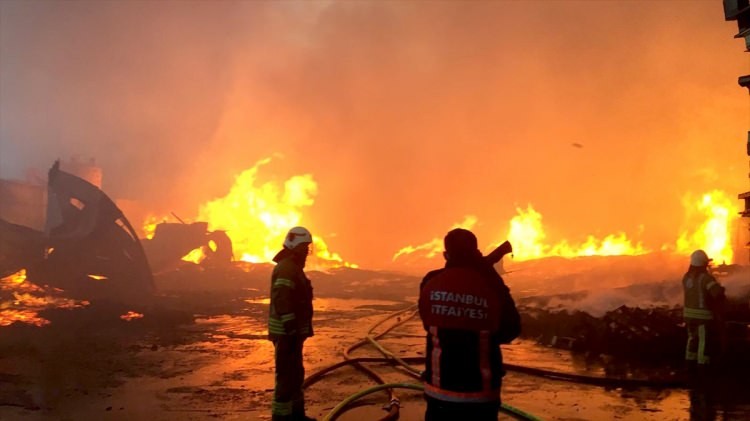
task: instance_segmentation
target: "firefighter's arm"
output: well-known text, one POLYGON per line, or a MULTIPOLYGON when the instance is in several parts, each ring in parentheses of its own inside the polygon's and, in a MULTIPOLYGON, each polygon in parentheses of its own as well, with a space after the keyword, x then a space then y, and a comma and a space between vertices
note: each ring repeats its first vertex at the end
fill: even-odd
POLYGON ((715 318, 722 319, 725 310, 726 304, 725 288, 718 283, 713 277, 710 277, 706 283, 705 287, 708 297, 707 303, 709 308, 714 312, 715 318))
POLYGON ((501 343, 507 344, 520 335, 521 329, 521 322, 520 315, 517 309, 509 289, 500 275, 492 264, 488 264, 485 269, 491 278, 493 282, 497 284, 500 299, 499 330, 498 337, 501 343))
POLYGON ((271 294, 271 298, 274 303, 274 307, 284 326, 284 329, 287 334, 294 334, 297 330, 297 323, 295 311, 295 304, 293 297, 295 285, 291 271, 280 269, 273 283, 271 294))
POLYGON ((509 343, 520 335, 521 329, 521 325, 520 314, 519 314, 514 301, 507 286, 503 283, 501 286, 501 291, 500 300, 501 298, 500 330, 499 335, 501 343, 509 343))
POLYGON ((725 296, 725 288, 718 283, 714 277, 710 277, 705 285, 705 289, 714 300, 722 300, 725 296))

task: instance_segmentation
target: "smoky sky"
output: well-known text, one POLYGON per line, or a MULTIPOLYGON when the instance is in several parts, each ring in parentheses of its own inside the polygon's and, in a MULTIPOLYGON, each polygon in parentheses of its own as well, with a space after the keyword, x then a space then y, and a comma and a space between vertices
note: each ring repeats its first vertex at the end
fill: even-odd
POLYGON ((652 247, 676 240, 683 216, 681 197, 720 188, 733 197, 748 187, 744 142, 750 121, 747 94, 735 82, 750 67, 741 41, 733 39, 736 24, 724 21, 721 3, 701 1, 366 2, 159 1, 87 2, 0 2, 0 177, 21 177, 27 167, 46 169, 56 157, 93 156, 104 169, 104 189, 113 197, 136 201, 145 208, 194 216, 200 204, 226 193, 238 173, 265 157, 280 154, 258 177, 282 181, 294 174, 311 173, 319 185, 315 204, 302 219, 346 259, 367 266, 384 265, 398 248, 439 237, 467 214, 477 215, 480 244, 501 240, 516 209, 530 203, 541 213, 550 241, 566 238, 573 241, 622 231, 652 247))

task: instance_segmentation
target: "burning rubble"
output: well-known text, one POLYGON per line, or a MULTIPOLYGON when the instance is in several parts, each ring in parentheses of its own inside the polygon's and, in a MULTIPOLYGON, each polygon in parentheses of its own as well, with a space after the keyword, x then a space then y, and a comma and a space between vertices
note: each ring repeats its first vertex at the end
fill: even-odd
POLYGON ((141 240, 144 250, 152 269, 155 274, 174 269, 183 261, 214 266, 225 265, 233 261, 233 254, 232 241, 224 231, 208 231, 206 222, 184 223, 170 223, 164 222, 155 225, 154 233, 149 238, 141 240))
POLYGON ((49 308, 77 308, 89 305, 87 300, 102 299, 115 299, 122 302, 137 301, 150 296, 154 290, 152 274, 140 243, 131 224, 114 203, 98 187, 79 177, 61 170, 58 160, 48 172, 46 221, 44 232, 0 219, 0 274, 3 278, 3 313, 3 324, 15 321, 41 325, 48 322, 37 314, 49 308))
POLYGON ((143 249, 134 229, 122 212, 107 195, 89 182, 59 169, 59 163, 55 163, 49 172, 48 179, 49 198, 47 215, 48 251, 46 258, 41 265, 28 268, 30 277, 60 287, 75 296, 95 297, 100 296, 117 296, 124 299, 146 296, 153 292, 153 277, 143 249), (91 282, 91 275, 105 277, 107 282, 91 282))
MULTIPOLYGON (((215 334, 211 340, 222 338, 253 340, 266 337, 260 322, 268 304, 268 282, 273 266, 269 263, 285 227, 301 222, 303 209, 312 204, 317 186, 310 175, 292 177, 281 185, 271 181, 257 186, 257 173, 266 160, 240 175, 225 197, 209 201, 201 207, 197 222, 175 222, 149 217, 143 225, 145 236, 142 240, 119 208, 97 187, 53 165, 49 173, 46 230, 42 231, 0 220, 0 229, 5 234, 0 242, 0 269, 5 277, 0 282, 0 326, 43 343, 40 327, 51 324, 63 330, 90 328, 96 333, 115 326, 134 335, 158 335, 159 343, 131 345, 155 351, 163 344, 185 340, 178 332, 182 323, 200 329, 211 323, 241 315, 253 326, 250 333, 215 334)), ((530 205, 510 221, 507 238, 514 239, 513 258, 497 264, 516 297, 523 322, 522 342, 529 345, 568 350, 609 373, 623 377, 622 368, 677 371, 683 357, 685 336, 681 312, 679 279, 686 266, 682 248, 703 244, 713 230, 725 230, 731 222, 730 213, 714 211, 720 195, 713 193, 701 199, 708 221, 695 231, 682 233, 676 247, 647 247, 621 232, 577 243, 564 241, 548 245, 540 214, 530 205)), ((325 241, 316 235, 309 274, 319 300, 315 307, 325 311, 331 300, 374 300, 367 306, 388 309, 411 302, 418 289, 420 276, 391 272, 362 270, 329 249, 325 241)), ((731 254, 724 253, 716 269, 727 282, 731 297, 724 338, 728 360, 744 361, 750 348, 748 327, 750 323, 750 276, 742 266, 732 264, 731 254)), ((442 251, 442 241, 438 239, 416 246, 405 247, 394 254, 394 261, 433 266, 442 251)), ((474 227, 480 221, 471 215, 456 226, 474 227)), ((719 254, 728 242, 726 238, 716 249, 719 254)), ((1 346, 16 347, 12 340, 1 346)))

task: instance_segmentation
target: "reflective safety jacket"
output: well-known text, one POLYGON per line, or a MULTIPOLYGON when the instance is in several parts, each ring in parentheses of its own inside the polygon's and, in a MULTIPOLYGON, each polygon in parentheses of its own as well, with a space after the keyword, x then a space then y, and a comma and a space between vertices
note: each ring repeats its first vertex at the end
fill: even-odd
POLYGON ((283 336, 296 335, 302 337, 308 337, 313 336, 312 321, 313 309, 312 304, 313 292, 310 280, 306 276, 301 265, 295 261, 295 256, 290 253, 280 259, 273 271, 271 280, 268 328, 270 340, 283 336))
POLYGON ((713 276, 704 271, 690 271, 683 276, 684 299, 684 319, 711 320, 715 317, 714 312, 719 301, 724 293, 724 289, 716 280, 713 276))
POLYGON ((500 277, 490 265, 468 265, 448 266, 444 269, 431 272, 426 275, 420 287, 419 310, 426 332, 426 368, 423 378, 426 395, 443 401, 464 403, 499 402, 501 381, 504 374, 500 343, 508 343, 520 333, 520 320, 509 291, 500 277))

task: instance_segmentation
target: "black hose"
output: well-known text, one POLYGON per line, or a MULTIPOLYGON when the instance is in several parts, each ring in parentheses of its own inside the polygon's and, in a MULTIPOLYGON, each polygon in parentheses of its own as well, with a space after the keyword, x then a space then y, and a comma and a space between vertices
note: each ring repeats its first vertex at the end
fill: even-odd
MULTIPOLYGON (((352 351, 368 343, 369 339, 365 339, 343 350, 343 356, 346 361, 355 361, 350 364, 365 374, 380 385, 385 384, 384 380, 372 370, 364 366, 350 355, 352 351)), ((416 315, 416 305, 412 305, 408 307, 391 314, 378 322, 369 329, 368 336, 379 326, 388 320, 407 312, 412 311, 412 314, 408 318, 401 320, 378 335, 377 338, 382 337, 396 327, 404 323, 416 315)), ((388 414, 379 421, 398 420, 400 407, 398 397, 392 388, 385 388, 389 398, 389 405, 388 414)))
MULTIPOLYGON (((376 340, 409 321, 417 314, 416 304, 389 315, 375 324, 369 329, 366 338, 344 349, 343 353, 344 361, 331 365, 316 372, 306 378, 303 383, 303 388, 307 388, 320 380, 327 374, 339 368, 350 365, 363 372, 380 386, 368 389, 373 391, 384 390, 388 391, 390 402, 389 412, 381 421, 398 419, 399 413, 399 400, 392 388, 376 373, 362 364, 367 363, 376 363, 387 364, 406 368, 406 373, 418 379, 420 370, 410 364, 424 364, 425 356, 397 357, 376 340), (353 358, 351 352, 369 343, 376 347, 384 356, 379 358, 365 357, 353 358), (377 335, 373 335, 374 330, 387 321, 410 311, 410 315, 399 320, 377 335)), ((618 378, 581 375, 506 363, 503 367, 509 371, 561 381, 605 387, 617 387, 632 388, 639 387, 662 388, 671 388, 686 387, 686 382, 680 379, 666 380, 661 380, 618 378)), ((519 410, 514 412, 503 407, 503 412, 525 419, 536 419, 534 416, 519 410)), ((355 399, 347 399, 339 409, 343 412, 346 408, 350 408, 355 399)))

